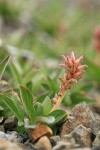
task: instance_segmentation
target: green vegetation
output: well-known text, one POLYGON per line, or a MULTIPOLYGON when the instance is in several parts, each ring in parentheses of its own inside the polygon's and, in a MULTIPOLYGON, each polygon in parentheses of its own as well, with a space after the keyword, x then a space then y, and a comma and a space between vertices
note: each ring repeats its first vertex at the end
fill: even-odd
POLYGON ((63 99, 61 106, 62 105, 69 107, 71 107, 78 103, 84 101, 90 104, 96 103, 93 95, 92 97, 90 92, 99 91, 100 87, 99 79, 100 77, 100 60, 98 59, 100 56, 100 51, 97 51, 93 41, 94 41, 94 30, 96 26, 100 25, 100 10, 97 6, 91 7, 86 7, 82 6, 78 7, 74 6, 67 1, 63 1, 59 0, 36 1, 28 0, 30 1, 22 0, 23 1, 18 0, 17 2, 12 0, 5 1, 1 0, 0 5, 0 61, 0 122, 7 117, 13 115, 13 114, 17 117, 19 126, 23 126, 26 128, 35 128, 38 123, 44 122, 53 129, 56 124, 62 123, 67 117, 67 113, 63 110, 56 110, 51 112, 53 105, 53 99, 55 96, 55 94, 59 92, 60 83, 59 79, 64 73, 60 67, 59 69, 59 63, 63 61, 59 58, 62 54, 66 55, 71 53, 73 50, 77 59, 80 55, 84 55, 84 62, 88 67, 84 75, 77 85, 74 86, 74 88, 70 89, 63 99))

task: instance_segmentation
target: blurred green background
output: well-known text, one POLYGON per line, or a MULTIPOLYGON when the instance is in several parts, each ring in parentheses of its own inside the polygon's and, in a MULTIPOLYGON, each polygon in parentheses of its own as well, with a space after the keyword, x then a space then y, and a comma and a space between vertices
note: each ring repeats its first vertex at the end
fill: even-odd
MULTIPOLYGON (((39 0, 0 0, 0 60, 3 60, 8 54, 12 55, 12 61, 15 66, 17 66, 17 75, 19 74, 20 81, 24 80, 22 81, 26 86, 31 77, 33 84, 33 93, 39 93, 40 98, 49 94, 52 98, 55 92, 58 92, 59 86, 59 81, 58 77, 62 74, 61 69, 59 69, 59 63, 62 62, 61 55, 64 54, 64 55, 69 54, 73 51, 75 52, 75 56, 78 57, 83 54, 87 58, 85 62, 89 67, 86 72, 86 78, 80 81, 80 82, 73 90, 72 100, 74 98, 77 92, 79 96, 81 90, 81 96, 85 95, 85 91, 90 91, 92 87, 100 88, 100 84, 99 80, 100 74, 100 58, 100 52, 97 52, 93 44, 93 35, 95 27, 100 25, 100 0, 39 0), (34 68, 38 70, 39 68, 39 73, 35 73, 36 70, 31 73, 32 69, 34 70, 34 68), (88 62, 89 59, 92 62, 88 62), (42 90, 40 89, 42 84, 42 90), (98 66, 95 66, 96 63, 98 66), (48 74, 50 77, 49 79, 48 74)), ((17 83, 16 77, 12 76, 9 66, 6 71, 6 76, 3 77, 12 85, 16 85, 19 81, 19 79, 17 83)), ((13 65, 13 69, 16 70, 14 67, 13 65)), ((91 95, 91 93, 87 95, 91 95)))
POLYGON ((37 58, 44 59, 48 57, 54 58, 58 58, 61 54, 65 54, 73 50, 76 52, 76 55, 85 54, 89 56, 90 57, 94 56, 94 49, 92 43, 92 38, 94 27, 100 24, 100 1, 98 0, 92 1, 94 0, 27 0, 16 0, 18 1, 12 0, 0 0, 0 36, 4 43, 19 48, 19 51, 25 49, 32 52, 32 53, 36 55, 37 58))

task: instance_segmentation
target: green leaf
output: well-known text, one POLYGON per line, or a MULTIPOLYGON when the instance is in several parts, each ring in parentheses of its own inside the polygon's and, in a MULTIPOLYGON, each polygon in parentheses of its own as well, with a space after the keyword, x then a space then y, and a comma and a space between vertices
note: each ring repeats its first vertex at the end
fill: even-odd
POLYGON ((82 98, 82 97, 78 99, 78 101, 83 102, 85 102, 89 104, 94 104, 96 101, 90 98, 82 98))
POLYGON ((41 82, 42 84, 45 79, 45 75, 40 73, 40 72, 36 75, 35 75, 32 81, 33 81, 33 85, 36 85, 32 87, 34 88, 33 89, 34 93, 38 91, 39 88, 40 90, 41 82))
POLYGON ((1 79, 3 74, 8 63, 10 59, 10 56, 6 57, 0 64, 0 81, 1 79))
POLYGON ((63 120, 64 122, 67 117, 67 115, 66 111, 62 110, 54 110, 56 111, 52 111, 48 116, 53 116, 55 119, 54 123, 53 124, 53 125, 59 123, 63 122, 63 120))
POLYGON ((3 120, 3 117, 0 117, 0 124, 3 120))
POLYGON ((93 85, 88 83, 88 85, 86 85, 82 86, 81 90, 87 92, 88 92, 94 88, 93 85))
POLYGON ((43 103, 43 102, 45 98, 49 93, 47 92, 45 92, 43 93, 37 97, 36 101, 42 103, 43 103))
POLYGON ((50 88, 48 84, 47 83, 43 83, 41 84, 44 89, 48 91, 49 89, 50 91, 50 88))
POLYGON ((25 114, 21 107, 20 106, 15 104, 13 100, 9 97, 5 95, 0 95, 0 97, 2 100, 7 106, 8 108, 9 106, 9 108, 15 115, 18 119, 19 120, 23 121, 24 117, 24 113, 25 114))
POLYGON ((71 96, 72 106, 73 106, 79 103, 84 102, 88 103, 89 104, 94 104, 95 102, 95 100, 88 98, 82 97, 82 94, 80 93, 72 93, 71 96))
POLYGON ((42 117, 44 116, 39 116, 36 118, 37 122, 38 123, 43 122, 49 124, 53 124, 55 120, 54 116, 42 117))
POLYGON ((3 111, 4 109, 1 105, 0 107, 0 111, 3 111))
POLYGON ((31 81, 33 77, 37 72, 39 70, 35 70, 31 69, 30 73, 29 71, 28 74, 24 75, 23 82, 25 84, 26 84, 31 81))
POLYGON ((13 115, 13 114, 9 108, 7 106, 2 100, 1 98, 0 100, 0 104, 1 108, 0 113, 0 117, 4 116, 3 117, 5 118, 10 116, 13 115), (2 110, 2 108, 3 108, 3 109, 2 110))
POLYGON ((13 75, 15 79, 16 82, 17 80, 17 83, 21 84, 22 82, 21 76, 17 68, 14 64, 13 62, 11 63, 10 64, 10 68, 13 75))
POLYGON ((89 59, 85 58, 85 61, 88 66, 88 70, 86 74, 90 77, 88 78, 91 78, 98 81, 99 83, 100 77, 100 67, 96 65, 91 61, 89 59))
POLYGON ((19 120, 18 121, 18 126, 23 126, 24 124, 24 122, 19 120))
POLYGON ((27 88, 21 85, 19 85, 20 94, 23 106, 26 113, 30 119, 31 122, 33 122, 35 115, 35 110, 33 106, 33 102, 34 104, 35 102, 31 93, 27 88))
POLYGON ((25 130, 24 126, 17 126, 17 131, 20 135, 25 134, 26 130, 25 130))
POLYGON ((43 106, 43 113, 45 116, 48 115, 53 106, 52 100, 48 97, 46 97, 42 104, 43 106))
POLYGON ((55 83, 55 80, 51 79, 48 75, 47 77, 49 86, 52 91, 57 92, 58 89, 55 83))
POLYGON ((2 117, 5 118, 12 116, 14 113, 8 108, 10 107, 6 107, 5 106, 4 111, 0 112, 0 116, 4 116, 2 117))
POLYGON ((39 116, 43 115, 43 107, 41 103, 37 102, 38 103, 34 104, 35 114, 36 119, 38 115, 39 116))
POLYGON ((75 99, 72 99, 72 104, 73 106, 79 103, 84 102, 88 103, 89 104, 94 104, 95 102, 95 100, 88 98, 79 97, 75 99))
POLYGON ((33 90, 33 86, 31 81, 27 83, 26 86, 32 93, 33 90))
POLYGON ((58 128, 56 124, 52 126, 51 126, 53 133, 53 135, 57 135, 57 132, 58 128))

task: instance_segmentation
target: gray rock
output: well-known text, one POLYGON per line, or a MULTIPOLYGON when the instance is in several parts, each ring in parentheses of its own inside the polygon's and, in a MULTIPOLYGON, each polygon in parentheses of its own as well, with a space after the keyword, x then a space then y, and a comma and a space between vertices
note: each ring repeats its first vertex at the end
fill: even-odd
POLYGON ((62 137, 62 141, 66 142, 67 143, 71 143, 71 148, 79 147, 79 144, 76 144, 75 138, 71 136, 73 135, 71 134, 67 134, 69 135, 65 135, 62 137))
POLYGON ((22 139, 19 135, 18 137, 18 133, 14 131, 5 133, 0 131, 0 138, 1 138, 14 142, 21 142, 22 140, 22 139))
POLYGON ((23 149, 19 147, 18 144, 14 143, 11 142, 5 139, 1 139, 0 137, 0 150, 21 150, 23 149))
POLYGON ((50 141, 52 145, 53 146, 54 146, 58 143, 57 142, 61 140, 60 136, 52 136, 51 138, 50 136, 50 141))
POLYGON ((74 107, 71 111, 67 120, 66 121, 62 126, 61 133, 60 132, 61 136, 62 136, 66 134, 69 134, 73 129, 74 131, 74 128, 81 124, 86 127, 89 128, 90 128, 91 123, 95 120, 94 114, 92 112, 88 106, 85 102, 83 102, 75 106, 74 107))
POLYGON ((72 144, 68 142, 60 141, 56 143, 58 144, 52 148, 54 149, 51 150, 68 150, 72 148, 73 148, 72 144))
MULTIPOLYGON (((31 143, 24 144, 26 143, 24 143, 23 149, 26 150, 39 150, 39 149, 35 147, 36 146, 31 143)), ((41 148, 41 150, 42 150, 42 149, 41 148)))
POLYGON ((52 150, 52 146, 50 142, 50 141, 47 136, 44 136, 40 138, 36 144, 35 143, 36 148, 46 150, 52 150))
POLYGON ((76 149, 69 149, 72 150, 91 150, 91 148, 76 148, 78 149, 74 148, 76 149))
POLYGON ((94 113, 95 119, 91 122, 90 127, 91 129, 93 134, 96 135, 97 135, 97 134, 100 130, 100 115, 98 115, 94 113))
POLYGON ((4 125, 5 129, 10 129, 16 126, 17 124, 17 118, 16 120, 15 116, 10 116, 12 117, 9 117, 5 120, 4 125))
POLYGON ((100 147, 94 147, 90 150, 100 150, 100 147))
POLYGON ((4 132, 0 131, 0 138, 4 138, 8 137, 4 132))
POLYGON ((93 147, 100 147, 100 131, 99 131, 93 143, 93 147))
POLYGON ((79 144, 79 147, 91 147, 92 143, 91 138, 91 131, 92 130, 88 129, 82 125, 77 126, 70 134, 65 135, 62 139, 62 140, 67 142, 74 143, 72 145, 78 144, 76 145, 78 146, 79 144))

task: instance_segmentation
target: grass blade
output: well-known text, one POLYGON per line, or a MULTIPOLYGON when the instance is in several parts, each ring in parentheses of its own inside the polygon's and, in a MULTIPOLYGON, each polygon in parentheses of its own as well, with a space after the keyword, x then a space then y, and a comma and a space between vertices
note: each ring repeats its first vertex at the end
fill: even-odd
POLYGON ((0 81, 2 77, 7 65, 9 61, 11 56, 9 56, 5 58, 0 64, 0 81))

